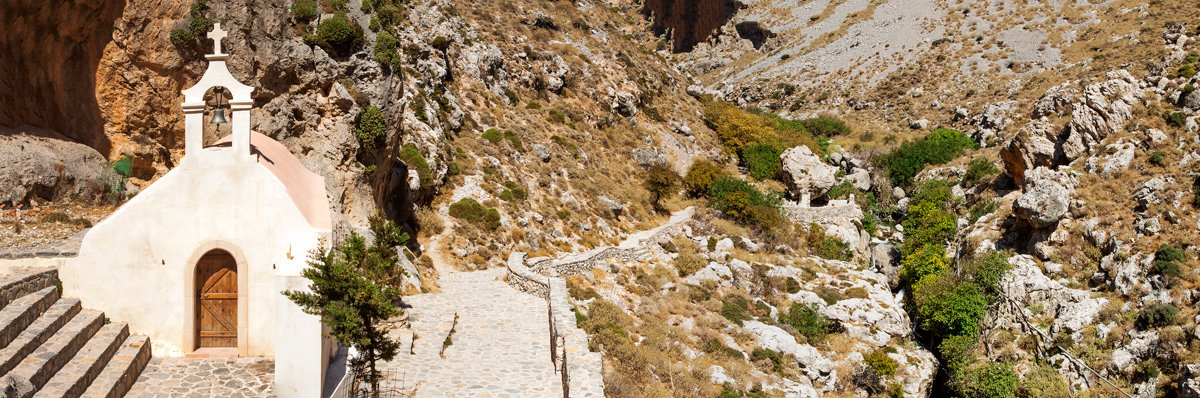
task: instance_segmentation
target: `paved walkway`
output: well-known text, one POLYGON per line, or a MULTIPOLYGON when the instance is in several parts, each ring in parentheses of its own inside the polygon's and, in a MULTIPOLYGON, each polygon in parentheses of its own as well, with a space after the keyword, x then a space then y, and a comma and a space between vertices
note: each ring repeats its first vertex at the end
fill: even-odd
POLYGON ((175 358, 153 358, 126 396, 131 398, 150 397, 218 397, 223 398, 246 397, 263 397, 274 396, 271 389, 273 381, 274 360, 267 358, 208 359, 175 358))
POLYGON ((449 272, 440 278, 442 292, 405 297, 405 302, 413 307, 406 310, 410 317, 410 327, 392 331, 402 342, 401 354, 382 368, 391 373, 391 380, 402 380, 407 387, 417 387, 416 397, 548 397, 562 395, 560 374, 556 373, 550 357, 548 315, 545 300, 512 289, 501 278, 507 273, 503 268, 472 272, 449 272), (439 354, 454 321, 456 312, 459 317, 451 345, 446 347, 444 358, 439 354), (413 331, 418 337, 413 345, 413 331), (415 354, 409 354, 410 345, 415 354))

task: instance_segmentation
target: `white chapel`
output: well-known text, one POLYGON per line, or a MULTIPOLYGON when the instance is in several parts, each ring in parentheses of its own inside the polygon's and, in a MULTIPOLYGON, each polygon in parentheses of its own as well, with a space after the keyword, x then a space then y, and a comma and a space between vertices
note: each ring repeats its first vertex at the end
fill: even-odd
POLYGON ((77 297, 116 320, 128 322, 131 332, 150 336, 154 356, 266 356, 275 358, 275 394, 284 397, 319 397, 325 369, 337 346, 323 335, 319 318, 305 313, 280 293, 288 289, 307 289, 308 281, 301 276, 309 252, 331 237, 331 217, 323 178, 306 169, 281 143, 250 130, 253 88, 240 83, 228 71, 221 41, 226 35, 218 23, 208 37, 214 41, 214 53, 206 55, 209 65, 199 82, 184 90, 185 154, 179 165, 157 180, 88 232, 77 257, 66 261, 59 269, 64 295, 77 297), (214 143, 204 143, 203 125, 226 121, 232 133, 214 143))

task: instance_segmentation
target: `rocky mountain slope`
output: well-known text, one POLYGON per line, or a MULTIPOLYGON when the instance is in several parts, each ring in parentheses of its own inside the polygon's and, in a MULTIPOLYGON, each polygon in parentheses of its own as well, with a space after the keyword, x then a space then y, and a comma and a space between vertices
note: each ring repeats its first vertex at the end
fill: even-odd
MULTIPOLYGON (((437 275, 422 248, 438 232, 439 261, 467 269, 501 267, 513 251, 539 259, 604 247, 666 222, 668 212, 694 206, 695 216, 643 249, 646 255, 591 263, 567 279, 578 323, 604 358, 605 393, 615 396, 1200 396, 1200 321, 1196 312, 1197 179, 1200 46, 1194 4, 1178 1, 1046 2, 831 1, 394 1, 386 0, 243 2, 108 0, 64 9, 26 2, 0 5, 0 22, 25 40, 0 41, 0 161, 0 241, 15 245, 54 228, 77 230, 103 215, 83 210, 92 220, 47 215, 40 207, 54 200, 106 211, 176 165, 182 155, 181 89, 198 79, 209 44, 203 34, 214 20, 225 26, 232 73, 256 89, 252 128, 285 144, 306 166, 326 178, 339 236, 365 230, 367 217, 381 211, 415 237, 406 291, 437 291, 437 275)), ((206 144, 223 136, 219 126, 206 125, 206 144)))

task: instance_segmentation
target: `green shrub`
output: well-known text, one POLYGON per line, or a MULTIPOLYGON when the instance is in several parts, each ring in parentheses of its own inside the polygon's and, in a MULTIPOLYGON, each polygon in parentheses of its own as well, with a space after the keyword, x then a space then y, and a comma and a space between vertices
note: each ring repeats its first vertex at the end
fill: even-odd
POLYGON ((961 154, 964 149, 977 149, 977 146, 971 138, 955 130, 939 128, 919 140, 904 143, 900 147, 888 154, 880 157, 879 164, 887 173, 894 185, 904 187, 910 186, 915 176, 927 165, 940 165, 948 162, 961 154))
POLYGON ((734 296, 727 300, 722 300, 722 307, 720 311, 720 314, 732 323, 736 324, 740 326, 746 320, 750 320, 751 318, 748 312, 747 304, 745 298, 734 296))
POLYGON ((790 326, 800 335, 805 337, 810 344, 821 342, 830 331, 832 321, 823 315, 819 313, 815 305, 800 303, 796 303, 785 313, 779 313, 779 322, 790 326))
POLYGON ((745 358, 745 356, 742 352, 723 344, 718 338, 711 338, 705 341, 705 344, 702 349, 705 352, 716 356, 739 359, 740 360, 745 358))
POLYGON ((1152 268, 1152 273, 1164 276, 1169 281, 1181 276, 1180 262, 1184 261, 1184 252, 1176 246, 1166 244, 1162 244, 1156 252, 1152 268))
MULTIPOLYGON (((864 357, 864 362, 874 370, 878 375, 886 377, 894 377, 899 363, 887 355, 888 354, 887 349, 876 349, 864 357)), ((890 350, 894 352, 894 349, 890 350)))
POLYGON ((941 360, 952 380, 958 380, 965 376, 967 370, 975 360, 971 353, 979 342, 977 337, 973 335, 954 335, 944 338, 937 346, 937 350, 941 360))
POLYGON ((995 200, 990 200, 992 201, 978 203, 970 208, 968 214, 968 220, 970 223, 974 223, 983 216, 991 213, 997 210, 999 206, 999 202, 995 200))
POLYGON ((732 177, 722 177, 713 180, 709 186, 708 196, 710 200, 710 206, 737 220, 748 220, 752 217, 751 210, 756 207, 773 207, 778 205, 778 200, 761 192, 745 181, 732 177))
POLYGON ((697 248, 694 244, 679 248, 678 254, 672 261, 677 270, 680 277, 686 277, 707 266, 707 260, 699 254, 697 248))
POLYGON ((943 273, 939 275, 928 275, 919 280, 912 288, 913 302, 921 327, 938 338, 956 335, 976 335, 980 328, 980 322, 986 314, 990 301, 983 289, 976 283, 959 279, 951 273, 943 273))
POLYGON ((415 170, 420 180, 420 184, 422 188, 428 188, 433 186, 432 173, 430 166, 424 157, 415 145, 411 143, 405 143, 396 156, 407 165, 410 170, 415 170))
POLYGON ((939 275, 949 269, 949 263, 945 255, 945 250, 943 246, 931 244, 924 246, 908 255, 903 257, 901 261, 900 279, 903 286, 912 286, 927 276, 934 275, 939 275))
POLYGON ((295 19, 300 22, 307 22, 317 16, 317 6, 315 0, 296 0, 291 9, 292 14, 295 19))
POLYGON ((193 42, 195 40, 195 36, 190 29, 181 28, 179 29, 175 29, 170 32, 169 39, 172 44, 178 47, 182 47, 193 42))
POLYGON ((1183 112, 1172 112, 1168 111, 1161 114, 1168 124, 1178 127, 1182 128, 1186 126, 1187 114, 1183 112))
POLYGON ((365 39, 363 29, 343 12, 339 11, 333 16, 322 21, 317 27, 317 32, 313 43, 321 47, 331 55, 343 57, 353 53, 364 44, 365 39))
POLYGON ((560 111, 556 109, 552 109, 548 111, 547 121, 554 123, 558 123, 560 124, 565 123, 566 119, 565 115, 560 111))
POLYGON ((1020 398, 1070 398, 1069 386, 1061 376, 1054 368, 1044 364, 1037 366, 1031 371, 1025 375, 1024 379, 1020 381, 1015 395, 1020 398))
POLYGON ((499 130, 493 129, 489 129, 482 133, 481 138, 485 139, 494 145, 499 144, 503 138, 503 134, 499 130))
POLYGON ((575 144, 567 139, 557 135, 551 136, 551 141, 558 145, 562 146, 574 155, 578 155, 579 150, 575 144))
POLYGON ((385 30, 379 33, 376 37, 376 41, 373 48, 374 54, 373 60, 389 68, 394 71, 400 69, 403 65, 403 61, 401 56, 397 50, 398 46, 398 41, 393 35, 385 30))
POLYGON ((976 158, 971 160, 962 180, 970 185, 973 184, 984 177, 1000 173, 999 169, 989 160, 982 158, 976 158))
POLYGON ((782 359, 779 354, 779 353, 772 350, 761 348, 755 348, 751 353, 750 359, 753 363, 762 360, 769 360, 772 364, 772 369, 774 372, 778 372, 782 371, 782 359))
POLYGON ((809 133, 829 137, 849 134, 851 130, 842 120, 831 117, 818 117, 807 119, 801 122, 809 133))
POLYGON ((472 198, 464 198, 450 205, 449 210, 449 215, 488 230, 494 230, 500 226, 500 217, 497 209, 488 208, 472 198))
POLYGON ((505 97, 509 102, 511 104, 516 104, 519 102, 519 98, 516 93, 512 90, 508 88, 504 88, 503 93, 505 97))
POLYGON ((525 109, 535 110, 537 109, 541 109, 541 104, 537 101, 529 101, 526 106, 525 109))
POLYGON ((983 398, 1009 398, 1015 396, 1018 377, 1013 371, 1011 366, 1006 363, 998 362, 992 362, 970 371, 964 389, 968 396, 983 398))
POLYGON ((1142 309, 1137 316, 1136 321, 1138 327, 1143 330, 1153 328, 1159 328, 1171 324, 1179 312, 1179 309, 1171 303, 1152 302, 1142 309))
POLYGON ((1178 73, 1180 77, 1186 78, 1190 78, 1195 76, 1196 72, 1195 68, 1191 65, 1183 65, 1178 69, 1178 73))
POLYGON ((743 149, 751 144, 774 134, 774 126, 763 118, 741 110, 731 103, 720 101, 713 101, 706 104, 704 115, 706 123, 715 131, 729 153, 736 154, 740 153, 743 149))
POLYGON ((368 106, 363 108, 355 128, 355 135, 357 140, 362 148, 368 150, 372 150, 383 141, 387 133, 387 128, 386 121, 382 112, 377 106, 368 106))
POLYGON ((1153 165, 1161 167, 1166 164, 1166 156, 1167 156, 1166 152, 1160 150, 1158 151, 1154 151, 1151 155, 1149 159, 1149 163, 1153 165))
POLYGON ((519 152, 524 152, 523 143, 520 137, 514 132, 510 130, 506 130, 504 133, 504 138, 513 148, 515 150, 519 152))
POLYGON ((749 174, 754 178, 760 180, 774 179, 779 177, 781 170, 781 161, 780 157, 783 151, 776 147, 760 141, 747 147, 742 153, 744 159, 749 170, 749 174))
POLYGON ((989 250, 988 252, 976 258, 972 259, 966 267, 966 271, 970 274, 973 281, 982 287, 987 294, 994 296, 1000 294, 1000 281, 1012 266, 1008 263, 1008 258, 1004 253, 994 250, 989 250))
POLYGON ((708 194, 711 183, 716 179, 729 176, 719 166, 708 160, 697 158, 687 172, 683 179, 683 185, 690 197, 702 197, 708 194))
POLYGON ((955 215, 945 210, 944 203, 938 203, 931 201, 921 201, 914 205, 910 204, 907 217, 903 222, 905 238, 904 248, 919 248, 930 245, 942 245, 955 235, 957 228, 957 220, 955 215))
POLYGON ((513 181, 505 181, 505 189, 497 196, 502 200, 509 202, 524 201, 527 197, 526 191, 513 181))

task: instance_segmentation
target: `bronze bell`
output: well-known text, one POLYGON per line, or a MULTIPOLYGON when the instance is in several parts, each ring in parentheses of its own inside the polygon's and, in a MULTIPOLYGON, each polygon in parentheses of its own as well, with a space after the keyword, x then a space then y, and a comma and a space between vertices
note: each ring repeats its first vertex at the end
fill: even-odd
POLYGON ((217 125, 227 123, 227 121, 224 115, 224 109, 218 106, 214 109, 213 114, 211 118, 211 124, 215 124, 217 125))

